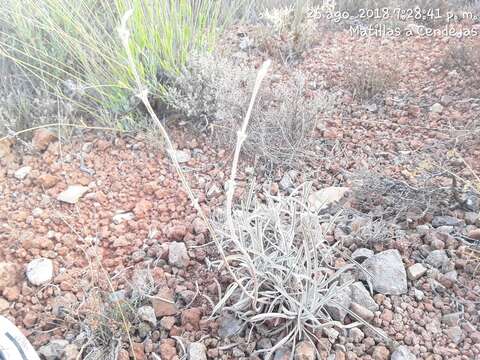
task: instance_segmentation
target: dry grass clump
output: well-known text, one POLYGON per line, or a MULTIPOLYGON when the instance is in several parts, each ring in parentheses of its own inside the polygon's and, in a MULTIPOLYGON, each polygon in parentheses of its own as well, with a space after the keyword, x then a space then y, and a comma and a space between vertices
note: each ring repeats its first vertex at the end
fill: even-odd
POLYGON ((387 220, 394 218, 403 218, 408 214, 416 214, 419 218, 429 211, 434 211, 448 206, 452 198, 451 186, 445 187, 439 186, 433 179, 437 176, 432 174, 421 179, 416 186, 411 185, 406 182, 372 173, 360 173, 355 176, 353 189, 359 208, 362 212, 373 212, 375 215, 380 216, 387 220))
POLYGON ((385 92, 395 87, 397 77, 397 73, 393 67, 393 63, 389 61, 385 55, 379 55, 382 50, 378 50, 378 52, 373 55, 364 56, 360 57, 353 52, 349 54, 344 54, 343 60, 344 72, 345 76, 343 85, 351 92, 353 96, 361 100, 366 101, 383 97, 385 92))
POLYGON ((261 15, 263 26, 258 26, 256 36, 259 47, 267 52, 269 56, 280 59, 286 64, 301 57, 303 52, 312 46, 317 34, 316 20, 309 15, 308 1, 297 1, 292 5, 277 8, 265 9, 261 15))
POLYGON ((314 340, 316 333, 326 326, 331 325, 332 318, 325 307, 336 303, 335 295, 350 284, 340 282, 340 275, 354 265, 347 265, 338 270, 335 265, 335 260, 342 257, 339 245, 331 245, 325 240, 324 231, 331 220, 324 218, 310 210, 307 201, 310 186, 305 185, 289 196, 267 196, 265 203, 261 203, 254 197, 253 190, 241 207, 233 211, 234 237, 222 224, 218 224, 218 232, 223 235, 224 246, 230 254, 231 268, 243 287, 242 291, 235 280, 226 290, 225 294, 214 310, 231 312, 265 336, 279 339, 274 347, 265 351, 272 352, 286 344, 295 344, 298 340, 307 339, 314 340))
MULTIPOLYGON (((244 144, 247 155, 257 157, 272 164, 285 166, 300 165, 299 162, 311 156, 314 142, 314 132, 318 115, 329 111, 332 107, 334 100, 330 94, 319 91, 313 99, 306 99, 306 83, 303 75, 297 72, 291 79, 261 89, 248 129, 249 135, 244 144)), ((208 128, 220 142, 231 144, 237 136, 235 132, 245 115, 249 99, 249 93, 254 81, 253 72, 224 58, 204 54, 192 57, 178 78, 169 86, 165 97, 169 106, 174 110, 181 113, 204 128, 208 128)))
POLYGON ((456 41, 447 47, 443 63, 444 67, 450 70, 455 70, 465 77, 467 80, 469 85, 478 90, 480 87, 479 83, 480 79, 480 75, 478 70, 480 67, 480 42, 476 41, 456 41))

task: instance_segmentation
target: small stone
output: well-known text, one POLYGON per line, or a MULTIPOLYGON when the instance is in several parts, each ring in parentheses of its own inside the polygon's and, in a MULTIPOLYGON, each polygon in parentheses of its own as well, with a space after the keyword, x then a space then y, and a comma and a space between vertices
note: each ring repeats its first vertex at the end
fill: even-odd
POLYGON ((352 303, 350 308, 353 313, 354 313, 367 322, 371 322, 372 321, 374 317, 374 313, 368 309, 356 303, 352 303))
POLYGON ((14 173, 14 177, 19 180, 24 180, 28 175, 32 169, 30 166, 25 166, 20 168, 14 173))
POLYGON ((291 358, 291 351, 289 347, 284 346, 275 351, 275 354, 273 360, 290 360, 291 358))
POLYGON ((406 346, 402 345, 397 347, 397 349, 393 352, 391 356, 391 360, 416 360, 416 356, 410 352, 410 351, 406 346))
POLYGON ((185 163, 191 160, 191 155, 190 151, 186 150, 175 150, 173 154, 173 155, 180 164, 183 163, 185 163))
POLYGON ((182 326, 191 325, 193 329, 198 330, 199 330, 199 326, 202 315, 202 311, 201 308, 191 308, 189 309, 183 310, 181 316, 181 320, 182 326))
POLYGON ((452 313, 443 315, 441 319, 442 323, 443 323, 449 327, 451 327, 458 326, 463 313, 459 312, 454 312, 456 313, 452 313))
POLYGON ((182 241, 187 233, 187 228, 183 225, 177 225, 172 227, 167 231, 167 235, 168 239, 175 241, 182 241))
POLYGON ((325 327, 324 329, 323 327, 323 332, 327 337, 330 342, 330 343, 334 343, 337 339, 339 336, 339 332, 332 327, 325 327))
POLYGON ((414 296, 417 301, 422 301, 424 299, 424 295, 423 291, 416 289, 412 290, 414 291, 414 296))
POLYGON ((7 262, 0 262, 0 294, 5 288, 10 287, 15 285, 17 281, 17 268, 15 264, 7 262))
POLYGON ((174 300, 174 296, 172 291, 166 287, 162 287, 158 292, 152 299, 152 305, 154 309, 156 317, 171 316, 176 314, 178 310, 174 300))
POLYGON ((0 298, 0 315, 4 314, 8 311, 10 306, 9 303, 9 302, 2 298, 0 298))
POLYGON ((298 343, 295 349, 294 359, 297 360, 315 360, 316 358, 316 350, 314 345, 310 342, 306 341, 301 341, 303 342, 298 343))
POLYGON ((47 149, 48 145, 56 140, 57 140, 57 138, 56 134, 51 131, 44 128, 40 129, 38 129, 34 132, 32 140, 32 145, 35 150, 39 151, 43 151, 47 149))
POLYGON ((53 264, 52 260, 45 258, 38 258, 40 259, 35 259, 30 262, 27 266, 26 274, 27 278, 31 284, 38 286, 48 283, 52 280, 53 276, 53 264))
POLYGON ((184 243, 176 242, 171 242, 169 248, 169 253, 168 260, 170 265, 180 268, 183 268, 187 266, 189 262, 189 256, 186 247, 184 243))
POLYGON ((308 201, 311 207, 316 211, 328 208, 331 204, 337 203, 346 197, 351 191, 351 189, 347 187, 328 187, 318 191, 314 193, 309 196, 308 201))
POLYGON ((459 344, 463 339, 464 338, 462 329, 458 326, 455 326, 451 327, 446 330, 446 334, 451 340, 453 342, 456 344, 459 344))
POLYGON ((205 223, 201 218, 195 218, 192 224, 193 226, 194 233, 197 235, 201 234, 205 234, 208 233, 208 228, 205 223))
POLYGON ((343 321, 347 315, 347 311, 350 307, 351 301, 351 291, 349 288, 345 288, 341 290, 330 299, 325 306, 325 308, 332 318, 334 320, 339 321, 343 321))
POLYGON ((427 268, 426 268, 420 263, 416 263, 408 268, 407 273, 409 279, 413 281, 417 280, 421 277, 427 272, 427 268))
POLYGON ((428 255, 426 259, 426 263, 438 269, 441 269, 447 267, 450 261, 448 256, 445 250, 434 250, 428 255))
POLYGON ((139 308, 138 308, 137 312, 140 319, 152 325, 153 328, 156 327, 156 323, 157 323, 155 311, 153 307, 149 306, 143 306, 139 308))
POLYGON ((191 360, 207 360, 207 356, 206 352, 207 350, 204 344, 198 342, 194 342, 189 345, 188 352, 188 359, 191 360))
POLYGON ((176 345, 175 341, 172 339, 162 339, 160 342, 160 355, 162 360, 171 360, 175 358, 177 356, 176 345))
POLYGON ((480 229, 476 229, 469 231, 468 236, 469 238, 480 241, 480 229))
POLYGON ((476 223, 479 219, 479 214, 476 212, 466 212, 464 218, 467 225, 475 225, 476 223))
POLYGON ((358 248, 353 252, 351 257, 358 262, 361 263, 365 260, 373 256, 374 256, 374 252, 372 250, 365 248, 358 248))
POLYGON ((433 218, 432 222, 432 226, 436 228, 444 226, 456 226, 460 225, 460 220, 454 217, 450 216, 437 216, 433 218))
POLYGON ((36 183, 46 189, 49 189, 53 187, 57 184, 59 180, 56 176, 49 174, 42 174, 36 179, 36 183))
POLYGON ((372 275, 371 279, 364 271, 359 272, 360 279, 367 279, 371 281, 373 289, 382 294, 389 295, 401 295, 407 292, 407 277, 400 253, 395 249, 384 251, 373 256, 366 260, 362 265, 367 272, 372 275))
POLYGON ((279 186, 282 191, 288 191, 294 189, 295 185, 294 180, 296 176, 296 172, 294 171, 290 171, 286 173, 285 173, 279 183, 279 186))
POLYGON ((387 360, 389 359, 390 351, 384 346, 376 346, 373 351, 372 356, 373 360, 387 360))
POLYGON ((356 327, 349 330, 349 336, 353 343, 361 343, 365 336, 364 333, 358 328, 356 327))
POLYGON ((68 341, 64 340, 51 340, 50 343, 39 348, 38 353, 43 356, 46 360, 57 360, 63 358, 65 351, 66 346, 69 344, 68 341))
POLYGON ((351 295, 351 300, 356 303, 368 309, 373 312, 377 311, 379 308, 379 306, 371 296, 367 289, 365 287, 362 282, 358 281, 350 285, 351 295))
POLYGON ((64 349, 64 360, 75 360, 78 358, 79 352, 77 345, 73 344, 68 344, 64 349))
POLYGON ((132 345, 132 349, 135 356, 133 357, 136 359, 145 359, 144 345, 141 343, 133 342, 132 345))
POLYGON ((132 212, 120 212, 122 213, 117 213, 117 214, 113 216, 113 223, 118 225, 119 224, 125 221, 130 221, 134 219, 135 217, 134 213, 132 212))
POLYGON ((219 325, 218 330, 218 335, 222 338, 226 338, 238 334, 243 328, 243 322, 232 315, 227 313, 221 316, 218 320, 219 325))
POLYGON ((71 204, 76 204, 79 200, 89 189, 90 188, 80 185, 71 185, 64 191, 57 196, 57 200, 63 202, 65 202, 71 204))
POLYGON ((172 329, 176 322, 176 321, 175 317, 171 316, 163 316, 160 321, 160 326, 168 331, 172 329))
POLYGON ((443 107, 440 103, 436 103, 432 105, 430 109, 431 112, 439 114, 443 112, 443 107))
POLYGON ((113 292, 108 295, 108 301, 112 303, 123 301, 126 299, 126 291, 124 290, 119 290, 114 292, 113 292))

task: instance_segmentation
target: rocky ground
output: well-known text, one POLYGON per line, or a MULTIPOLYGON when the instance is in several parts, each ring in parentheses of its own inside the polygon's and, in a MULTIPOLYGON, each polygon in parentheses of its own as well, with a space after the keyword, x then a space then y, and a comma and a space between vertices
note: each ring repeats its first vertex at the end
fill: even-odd
MULTIPOLYGON (((228 278, 211 263, 218 258, 205 226, 195 213, 164 151, 141 136, 111 136, 87 132, 61 142, 51 130, 36 130, 31 142, 0 143, 0 313, 15 322, 46 359, 76 359, 82 351, 83 357, 105 359, 118 350, 118 359, 229 359, 260 358, 254 351, 271 347, 276 341, 247 331, 238 320, 227 315, 211 318, 211 300, 216 301, 228 278), (124 326, 130 326, 131 338, 119 343, 124 326), (105 353, 93 353, 94 346, 107 348, 105 353), (122 316, 115 311, 126 303, 122 316)), ((461 74, 439 64, 449 40, 432 38, 395 40, 373 39, 367 45, 343 32, 326 33, 296 66, 306 72, 312 88, 321 87, 336 93, 340 100, 332 117, 318 124, 321 149, 332 157, 313 162, 306 174, 278 172, 265 177, 245 159, 239 175, 239 198, 251 177, 256 177, 262 191, 284 192, 310 176, 316 191, 335 185, 353 188, 353 175, 363 169, 416 185, 415 176, 425 163, 438 164, 444 172, 457 171, 462 177, 475 179, 471 170, 480 173, 480 142, 461 130, 479 118, 480 101, 461 74), (376 53, 394 47, 399 76, 396 88, 387 92, 381 101, 362 103, 342 87, 345 72, 338 53, 355 51, 358 56, 376 53), (454 148, 461 157, 448 158, 447 152, 454 148)), ((349 272, 342 281, 354 280, 336 299, 343 307, 332 305, 329 311, 334 319, 349 324, 355 319, 344 307, 373 326, 332 327, 317 335, 316 350, 306 341, 296 345, 295 359, 445 359, 480 359, 479 294, 475 241, 480 241, 479 199, 474 193, 462 194, 463 204, 450 197, 421 213, 388 224, 391 229, 380 242, 360 242, 358 232, 369 224, 370 215, 353 192, 346 206, 356 210, 327 235, 332 243, 341 241, 347 253, 374 276, 370 281, 372 294, 363 272, 349 272)), ((207 138, 178 125, 170 126, 178 150, 176 154, 202 207, 210 215, 223 204, 225 183, 232 149, 214 147, 207 138)), ((292 69, 276 64, 272 74, 280 81, 292 69)), ((290 358, 289 348, 282 348, 273 355, 277 360, 290 358)), ((246 51, 252 62, 262 62, 259 53, 246 51)), ((442 186, 450 177, 438 180, 442 186)))

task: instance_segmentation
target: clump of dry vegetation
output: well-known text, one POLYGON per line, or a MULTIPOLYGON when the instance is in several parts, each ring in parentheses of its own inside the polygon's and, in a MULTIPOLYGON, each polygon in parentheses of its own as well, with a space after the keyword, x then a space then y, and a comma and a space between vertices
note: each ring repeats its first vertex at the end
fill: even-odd
POLYGON ((479 83, 480 79, 480 75, 478 70, 480 67, 480 42, 476 41, 462 41, 454 42, 447 48, 443 62, 444 67, 450 70, 455 70, 467 79, 469 85, 476 89, 480 89, 479 83))
POLYGON ((433 212, 441 208, 447 207, 452 199, 452 186, 439 186, 438 182, 435 178, 443 174, 427 174, 418 180, 417 185, 411 185, 404 181, 372 173, 367 173, 363 172, 357 174, 354 178, 354 192, 358 207, 363 212, 370 212, 387 220, 391 220, 395 218, 404 220, 407 215, 415 214, 416 217, 420 218, 428 212, 433 212))
POLYGON ((383 97, 385 92, 395 87, 397 79, 397 73, 390 62, 386 59, 385 55, 379 56, 358 57, 352 53, 343 58, 344 74, 345 74, 344 85, 352 94, 355 97, 365 101, 383 97))
POLYGON ((263 25, 257 27, 257 38, 258 46, 267 52, 271 57, 278 58, 287 63, 299 58, 305 50, 312 46, 317 34, 316 25, 316 20, 308 16, 308 2, 304 1, 298 1, 293 5, 277 8, 265 9, 261 16, 263 21, 263 25))
POLYGON ((232 281, 221 300, 215 307, 214 312, 231 312, 262 335, 279 339, 273 348, 264 350, 271 353, 285 344, 294 344, 301 339, 314 341, 316 333, 322 330, 332 319, 327 307, 336 305, 338 292, 352 284, 341 280, 341 274, 355 266, 350 264, 338 269, 334 265, 337 259, 342 258, 342 250, 339 244, 331 246, 323 235, 330 224, 329 215, 325 218, 309 208, 308 201, 309 187, 307 183, 289 196, 267 196, 265 203, 259 201, 252 191, 241 207, 237 207, 233 212, 233 235, 227 225, 219 224, 216 229, 222 235, 223 245, 231 255, 233 273, 241 282, 232 281))
MULTIPOLYGON (((306 82, 302 73, 296 73, 290 80, 276 84, 271 84, 261 89, 248 130, 250 134, 244 145, 247 154, 259 158, 276 165, 291 166, 311 156, 314 143, 314 133, 319 114, 329 113, 335 100, 329 93, 318 91, 313 99, 306 98, 306 82)), ((203 128, 208 128, 222 143, 233 143, 235 132, 245 115, 248 104, 249 93, 253 83, 252 71, 231 61, 210 55, 198 55, 190 60, 180 76, 169 86, 165 99, 172 109, 181 113, 203 128)))

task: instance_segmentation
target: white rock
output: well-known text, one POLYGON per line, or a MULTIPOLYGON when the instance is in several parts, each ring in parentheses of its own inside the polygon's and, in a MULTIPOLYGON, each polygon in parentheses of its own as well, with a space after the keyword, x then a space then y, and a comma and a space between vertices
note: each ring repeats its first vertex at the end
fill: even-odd
POLYGON ((27 177, 30 172, 32 168, 29 166, 25 166, 20 168, 14 173, 14 177, 19 180, 23 180, 27 177))
POLYGON ((388 295, 400 295, 407 292, 407 278, 405 269, 399 252, 395 249, 391 249, 377 254, 364 261, 362 266, 368 273, 367 275, 364 271, 360 271, 359 276, 362 279, 368 279, 371 283, 374 290, 380 293, 388 295), (368 274, 372 275, 371 278, 368 274))
POLYGON ((425 260, 427 264, 428 264, 438 269, 442 269, 448 266, 450 260, 445 250, 434 250, 429 254, 425 260))
POLYGON ((178 162, 179 163, 185 163, 191 160, 191 155, 190 151, 186 150, 175 150, 173 154, 178 162))
POLYGON ((406 346, 402 345, 401 345, 393 352, 391 356, 391 360, 416 360, 416 356, 410 352, 410 351, 406 346))
POLYGON ((359 281, 354 283, 349 287, 351 291, 351 298, 352 302, 356 303, 368 309, 373 312, 377 311, 379 308, 379 306, 371 296, 367 289, 365 287, 362 282, 359 281))
POLYGON ((130 212, 122 212, 113 216, 113 221, 115 224, 119 224, 124 221, 126 221, 133 220, 135 217, 134 213, 130 212))
POLYGON ((434 113, 442 113, 443 111, 443 107, 440 103, 436 103, 431 106, 430 111, 434 113))
POLYGON ((189 258, 185 244, 180 242, 171 242, 169 248, 169 264, 173 266, 175 266, 179 268, 182 268, 187 266, 189 261, 189 258))
POLYGON ((205 345, 201 343, 197 342, 196 342, 189 344, 188 353, 188 359, 191 360, 207 360, 206 349, 205 345))
POLYGON ((409 279, 412 280, 416 280, 418 279, 426 273, 427 269, 420 263, 416 263, 408 268, 407 273, 409 279))
POLYGON ((26 275, 29 282, 34 285, 39 286, 48 283, 52 280, 53 276, 53 262, 49 259, 43 258, 39 258, 31 261, 27 266, 26 275))
POLYGON ((320 210, 325 209, 331 205, 341 200, 350 192, 350 188, 346 187, 328 187, 311 194, 308 199, 310 206, 316 211, 320 210))
POLYGON ((154 327, 156 326, 157 321, 155 313, 154 308, 150 306, 141 306, 143 307, 138 308, 137 312, 140 319, 148 323, 154 327))
POLYGON ((64 191, 58 195, 57 200, 68 203, 72 204, 76 204, 81 197, 89 190, 89 188, 84 186, 78 185, 71 185, 64 191))

